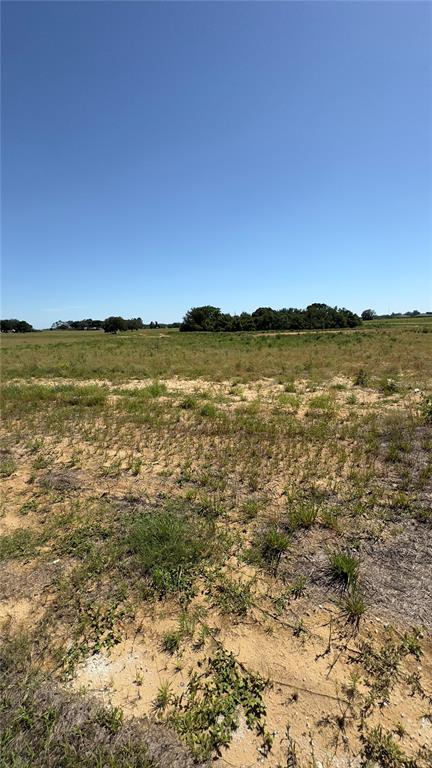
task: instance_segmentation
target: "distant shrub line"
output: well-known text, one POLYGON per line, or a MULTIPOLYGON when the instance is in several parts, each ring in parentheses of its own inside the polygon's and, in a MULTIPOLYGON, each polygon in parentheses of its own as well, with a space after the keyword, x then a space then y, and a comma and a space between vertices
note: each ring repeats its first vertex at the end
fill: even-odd
MULTIPOLYGON (((396 313, 385 315, 377 315, 373 309, 364 310, 360 316, 345 308, 332 307, 322 303, 313 303, 305 309, 289 308, 275 310, 270 307, 260 307, 251 313, 243 312, 237 316, 221 312, 220 308, 209 305, 191 308, 184 317, 182 322, 162 323, 155 321, 145 324, 140 317, 128 319, 118 316, 111 316, 102 321, 90 318, 79 320, 57 321, 51 325, 50 330, 103 330, 109 333, 131 330, 177 328, 183 332, 205 331, 220 332, 255 331, 312 330, 346 328, 353 328, 361 325, 362 321, 432 315, 432 312, 421 313, 416 310, 404 314, 396 313)), ((8 319, 0 321, 0 332, 24 333, 36 331, 31 324, 23 320, 8 319)))
POLYGON ((184 332, 205 331, 227 332, 248 331, 317 330, 319 329, 352 328, 361 325, 362 321, 358 315, 344 308, 331 307, 321 303, 315 303, 302 310, 294 308, 275 310, 269 307, 260 307, 250 314, 244 312, 239 315, 231 315, 227 313, 222 313, 219 308, 211 306, 194 307, 186 313, 179 330, 184 332))

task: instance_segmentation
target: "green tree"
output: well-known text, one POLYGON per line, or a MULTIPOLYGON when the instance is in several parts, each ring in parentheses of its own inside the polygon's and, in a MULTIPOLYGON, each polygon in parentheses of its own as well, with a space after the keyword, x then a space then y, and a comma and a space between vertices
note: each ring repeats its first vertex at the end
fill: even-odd
POLYGON ((221 320, 221 309, 210 305, 207 305, 199 307, 194 307, 187 312, 180 327, 180 331, 209 331, 220 330, 216 327, 221 320))
POLYGON ((33 326, 26 321, 22 320, 14 319, 6 319, 0 321, 0 328, 1 332, 13 332, 24 333, 33 332, 34 330, 33 326))
POLYGON ((372 309, 365 309, 362 313, 361 315, 361 319, 365 321, 373 320, 376 316, 376 312, 372 309))
POLYGON ((120 316, 110 316, 103 321, 103 329, 105 333, 117 333, 118 331, 122 331, 127 330, 127 321, 120 316))

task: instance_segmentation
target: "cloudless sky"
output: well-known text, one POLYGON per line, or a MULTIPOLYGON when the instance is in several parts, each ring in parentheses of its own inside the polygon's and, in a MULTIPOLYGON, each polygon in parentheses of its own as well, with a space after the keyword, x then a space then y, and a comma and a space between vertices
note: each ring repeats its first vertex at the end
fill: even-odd
POLYGON ((432 76, 431 55, 432 7, 429 2, 2 2, 2 317, 21 317, 42 328, 58 319, 103 318, 111 313, 164 321, 180 320, 190 306, 210 303, 232 313, 267 305, 303 307, 316 300, 360 311, 369 306, 381 312, 415 309, 432 311, 432 76))

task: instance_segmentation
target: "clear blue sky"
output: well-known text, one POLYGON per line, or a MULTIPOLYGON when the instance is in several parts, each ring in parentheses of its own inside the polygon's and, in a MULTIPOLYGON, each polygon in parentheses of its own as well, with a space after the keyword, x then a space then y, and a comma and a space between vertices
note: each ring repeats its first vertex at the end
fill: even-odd
POLYGON ((167 321, 179 320, 191 305, 212 303, 231 313, 263 306, 304 306, 316 300, 360 310, 370 306, 378 311, 431 310, 432 198, 431 4, 418 2, 152 3, 126 2, 2 2, 3 235, 3 317, 17 316, 45 328, 57 319, 102 318, 111 313, 167 321))

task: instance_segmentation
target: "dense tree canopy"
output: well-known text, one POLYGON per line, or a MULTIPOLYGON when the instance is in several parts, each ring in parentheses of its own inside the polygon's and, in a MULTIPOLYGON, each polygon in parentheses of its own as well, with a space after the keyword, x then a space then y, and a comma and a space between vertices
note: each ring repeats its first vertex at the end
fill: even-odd
POLYGON ((361 320, 368 321, 373 319, 376 318, 376 312, 372 309, 366 309, 362 312, 361 316, 361 320))
POLYGON ((51 330, 91 330, 98 329, 102 328, 103 321, 99 320, 95 320, 88 318, 89 319, 77 320, 71 320, 65 321, 59 320, 52 324, 51 330))
POLYGON ((141 329, 145 327, 141 318, 137 318, 125 319, 119 316, 117 317, 111 316, 103 320, 94 320, 90 318, 81 320, 57 321, 51 325, 51 330, 97 330, 102 329, 107 332, 111 332, 141 329))
POLYGON ((251 314, 244 312, 239 315, 223 314, 219 308, 207 305, 190 309, 186 314, 180 327, 180 331, 225 331, 229 332, 240 331, 297 330, 316 329, 351 328, 362 324, 359 316, 344 308, 331 307, 321 303, 315 303, 310 305, 304 310, 294 308, 275 310, 269 307, 260 307, 251 314))
POLYGON ((110 316, 104 320, 102 324, 103 330, 107 333, 116 333, 117 331, 136 330, 142 329, 144 327, 143 322, 141 318, 137 318, 125 319, 120 316, 110 316))
POLYGON ((25 333, 34 331, 33 326, 27 322, 23 320, 13 319, 6 319, 0 321, 0 328, 1 332, 12 332, 25 333))

